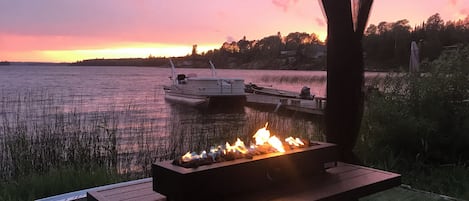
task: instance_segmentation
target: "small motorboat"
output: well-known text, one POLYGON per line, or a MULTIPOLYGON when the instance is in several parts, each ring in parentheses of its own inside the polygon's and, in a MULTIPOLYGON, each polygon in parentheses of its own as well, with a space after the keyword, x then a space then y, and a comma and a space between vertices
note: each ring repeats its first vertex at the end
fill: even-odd
POLYGON ((170 59, 170 61, 172 72, 172 76, 170 77, 172 84, 168 86, 164 86, 165 96, 166 100, 185 104, 193 106, 210 105, 232 106, 233 105, 243 105, 246 99, 246 96, 244 90, 244 79, 236 78, 228 78, 218 77, 216 74, 215 68, 212 62, 210 62, 212 73, 212 77, 198 77, 194 74, 177 74, 173 63, 170 59))

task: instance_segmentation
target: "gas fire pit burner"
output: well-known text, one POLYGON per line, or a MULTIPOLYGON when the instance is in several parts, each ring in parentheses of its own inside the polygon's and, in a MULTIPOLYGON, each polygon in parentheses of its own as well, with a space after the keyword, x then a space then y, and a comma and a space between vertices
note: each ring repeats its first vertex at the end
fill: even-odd
MULTIPOLYGON (((209 153, 204 151, 200 154, 196 154, 195 152, 189 152, 184 155, 173 160, 172 164, 175 165, 187 168, 196 168, 203 165, 209 165, 214 163, 218 163, 226 161, 230 161, 238 159, 251 159, 255 156, 266 154, 280 152, 269 145, 262 145, 260 146, 252 146, 249 148, 241 148, 245 151, 240 152, 235 149, 231 149, 234 151, 226 151, 227 149, 220 146, 216 148, 212 148, 209 153)), ((296 138, 296 142, 299 142, 297 146, 291 144, 283 147, 284 151, 282 152, 288 152, 288 151, 311 146, 320 145, 316 143, 303 140, 296 138)), ((233 148, 243 142, 238 139, 233 148)))
POLYGON ((233 145, 227 144, 199 154, 189 152, 185 155, 171 161, 163 161, 152 164, 153 190, 166 196, 170 200, 222 200, 226 197, 241 193, 247 193, 260 190, 274 186, 287 185, 293 182, 302 180, 315 175, 322 174, 325 170, 325 164, 339 160, 336 145, 322 142, 313 142, 297 139, 293 139, 295 143, 282 142, 268 132, 267 125, 254 135, 257 144, 247 147, 239 140, 233 145))

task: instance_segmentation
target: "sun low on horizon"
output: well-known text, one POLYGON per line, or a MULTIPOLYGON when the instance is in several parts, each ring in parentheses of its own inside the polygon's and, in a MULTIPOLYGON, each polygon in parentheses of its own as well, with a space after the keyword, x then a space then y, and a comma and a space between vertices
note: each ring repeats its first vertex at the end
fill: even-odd
MULTIPOLYGON (((146 58, 150 56, 163 57, 184 56, 192 53, 192 45, 197 45, 197 52, 200 53, 219 48, 226 42, 237 41, 245 37, 249 40, 260 40, 265 37, 275 35, 279 32, 284 36, 294 32, 304 32, 318 35, 320 40, 324 41, 327 33, 327 24, 320 5, 317 1, 295 0, 252 1, 248 4, 232 0, 222 0, 218 1, 202 0, 195 2, 184 0, 167 1, 159 0, 139 0, 135 1, 111 0, 93 1, 89 0, 73 1, 60 1, 54 0, 32 1, 19 0, 17 1, 0 1, 0 61, 55 62, 74 62, 88 59, 105 58, 146 58)), ((444 21, 463 19, 469 15, 469 2, 462 0, 424 0, 408 1, 400 0, 392 1, 375 0, 370 16, 369 24, 377 24, 382 21, 392 22, 402 19, 409 19, 411 26, 419 24, 435 13, 439 13, 444 21)))

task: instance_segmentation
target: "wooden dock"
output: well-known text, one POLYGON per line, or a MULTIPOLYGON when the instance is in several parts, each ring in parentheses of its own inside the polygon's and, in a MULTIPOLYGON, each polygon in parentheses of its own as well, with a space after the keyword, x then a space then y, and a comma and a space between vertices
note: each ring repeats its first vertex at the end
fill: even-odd
POLYGON ((246 102, 247 106, 255 107, 260 106, 268 107, 275 111, 279 109, 284 109, 289 111, 306 113, 310 114, 319 115, 323 115, 326 104, 326 98, 320 97, 316 97, 313 99, 305 99, 285 97, 268 95, 262 94, 250 93, 246 93, 246 102))

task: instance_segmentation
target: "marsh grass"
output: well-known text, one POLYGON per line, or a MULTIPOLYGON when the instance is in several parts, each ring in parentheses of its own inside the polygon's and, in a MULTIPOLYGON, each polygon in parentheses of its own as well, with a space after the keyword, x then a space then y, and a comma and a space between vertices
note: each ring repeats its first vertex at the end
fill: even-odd
POLYGON ((2 154, 0 167, 1 173, 1 180, 20 177, 34 173, 43 173, 51 169, 63 166, 79 166, 88 170, 93 165, 113 167, 116 162, 116 125, 113 121, 113 113, 101 113, 81 114, 75 110, 67 112, 56 103, 57 99, 49 94, 43 93, 37 94, 28 93, 24 96, 20 95, 14 99, 3 97, 0 133, 2 154))
POLYGON ((154 104, 151 99, 149 103, 130 103, 126 105, 94 106, 90 109, 85 99, 65 100, 63 94, 56 94, 40 90, 38 91, 28 91, 16 94, 1 94, 0 133, 0 200, 29 200, 118 181, 147 177, 151 175, 151 164, 156 161, 173 159, 189 151, 200 151, 227 142, 234 142, 238 137, 249 143, 252 135, 268 121, 270 130, 276 134, 298 136, 314 139, 321 138, 321 128, 310 120, 286 117, 265 112, 231 113, 209 114, 191 111, 186 108, 174 108, 166 115, 149 114, 141 105, 154 104))
MULTIPOLYGON (((260 79, 262 82, 267 83, 281 83, 296 84, 300 83, 301 84, 322 83, 326 83, 327 79, 326 73, 323 75, 307 75, 309 74, 301 75, 284 75, 280 74, 276 75, 263 75, 260 79)), ((379 86, 383 80, 384 76, 378 73, 374 73, 369 75, 367 73, 365 76, 365 84, 368 85, 372 85, 379 86)))
POLYGON ((326 76, 318 75, 313 76, 309 75, 305 75, 301 76, 299 75, 265 75, 260 78, 261 82, 269 83, 273 83, 271 82, 278 83, 324 83, 326 80, 326 76))
POLYGON ((3 95, 1 100, 0 129, 0 183, 2 187, 0 193, 0 200, 28 200, 107 183, 128 178, 137 177, 142 174, 134 174, 134 172, 142 172, 144 169, 135 164, 151 160, 142 152, 153 153, 154 146, 147 146, 152 139, 148 138, 148 122, 135 119, 135 107, 111 107, 107 110, 86 112, 84 101, 76 101, 71 104, 64 101, 60 95, 56 95, 43 91, 29 91, 13 95, 3 95))

